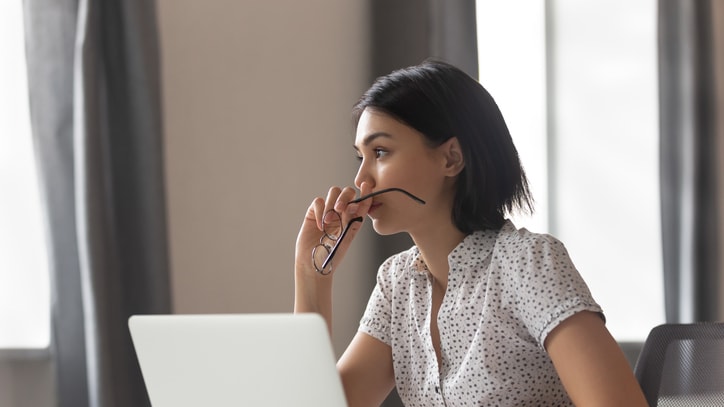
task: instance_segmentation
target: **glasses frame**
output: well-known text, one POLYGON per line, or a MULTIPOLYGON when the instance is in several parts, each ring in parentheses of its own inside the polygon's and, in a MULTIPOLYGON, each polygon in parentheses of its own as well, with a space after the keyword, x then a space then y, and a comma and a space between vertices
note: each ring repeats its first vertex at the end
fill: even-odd
MULTIPOLYGON (((316 271, 322 275, 329 275, 332 271, 331 263, 336 253, 339 246, 343 240, 352 224, 356 222, 362 222, 364 217, 355 217, 348 222, 338 237, 329 234, 325 228, 324 234, 320 239, 320 243, 315 246, 312 250, 312 262, 316 271), (316 263, 315 256, 320 247, 330 251, 320 268, 316 263), (326 238, 333 241, 335 245, 331 246, 323 241, 326 238)), ((358 203, 381 194, 394 191, 401 192, 417 202, 424 205, 425 201, 414 195, 400 188, 387 188, 362 196, 351 201, 348 203, 358 203)), ((330 210, 323 216, 323 226, 324 228, 326 217, 331 213, 336 214, 339 218, 341 223, 342 218, 340 214, 334 210, 330 210)))
POLYGON ((356 222, 363 222, 363 217, 356 217, 350 220, 342 230, 342 232, 337 236, 330 234, 326 229, 326 217, 332 213, 338 216, 341 224, 341 216, 338 212, 331 210, 324 214, 323 220, 324 234, 320 239, 320 243, 315 246, 312 251, 312 261, 316 271, 322 275, 326 275, 330 274, 332 270, 331 263, 337 250, 347 233, 351 225, 356 222), (316 260, 316 252, 322 248, 328 251, 328 254, 321 266, 318 266, 316 260), (333 247, 324 242, 325 238, 334 242, 333 247))

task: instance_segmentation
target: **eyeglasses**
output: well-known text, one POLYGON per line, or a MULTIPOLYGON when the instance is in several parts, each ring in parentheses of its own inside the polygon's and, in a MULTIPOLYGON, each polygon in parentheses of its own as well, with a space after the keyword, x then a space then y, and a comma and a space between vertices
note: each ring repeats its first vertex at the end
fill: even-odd
MULTIPOLYGON (((352 218, 344 227, 340 213, 330 209, 323 217, 323 235, 320 239, 320 243, 315 246, 312 251, 312 258, 314 266, 317 272, 323 275, 329 275, 333 269, 332 260, 337 250, 347 233, 351 225, 356 222, 362 222, 364 218, 360 217, 352 218)), ((398 188, 389 188, 378 191, 369 194, 353 200, 349 203, 357 203, 381 194, 393 191, 401 192, 421 204, 425 204, 425 201, 402 189, 398 188)))

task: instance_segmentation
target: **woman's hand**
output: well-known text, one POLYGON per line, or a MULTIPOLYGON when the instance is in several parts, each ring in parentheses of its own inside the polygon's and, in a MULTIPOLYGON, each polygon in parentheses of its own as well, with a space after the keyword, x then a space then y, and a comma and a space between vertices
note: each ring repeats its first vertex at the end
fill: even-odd
MULTIPOLYGON (((346 187, 342 189, 338 187, 331 187, 328 192, 326 199, 318 197, 313 200, 307 211, 297 238, 295 256, 295 271, 297 277, 317 277, 322 275, 317 272, 312 261, 312 250, 320 243, 320 239, 324 236, 324 228, 323 221, 325 214, 333 210, 340 214, 342 221, 342 226, 346 226, 352 219, 360 217, 364 219, 371 204, 371 199, 358 203, 349 203, 356 197, 356 191, 351 187, 346 187)), ((357 233, 361 228, 363 222, 353 222, 350 226, 347 234, 337 250, 334 259, 331 275, 342 261, 346 252, 357 233)), ((362 195, 370 192, 367 184, 363 183, 360 191, 362 195)))
MULTIPOLYGON (((331 333, 332 309, 332 276, 341 263, 347 250, 364 222, 352 222, 346 236, 338 248, 332 265, 332 269, 328 275, 323 275, 316 270, 312 258, 312 251, 324 235, 323 218, 326 213, 333 210, 340 214, 343 225, 347 225, 351 219, 358 217, 365 217, 371 205, 371 199, 358 203, 350 203, 355 197, 355 189, 348 187, 341 189, 337 187, 331 187, 325 199, 318 197, 313 200, 307 211, 296 241, 295 258, 295 293, 294 312, 317 312, 324 317, 331 333)), ((362 195, 370 193, 370 186, 366 183, 362 183, 360 190, 362 195)))

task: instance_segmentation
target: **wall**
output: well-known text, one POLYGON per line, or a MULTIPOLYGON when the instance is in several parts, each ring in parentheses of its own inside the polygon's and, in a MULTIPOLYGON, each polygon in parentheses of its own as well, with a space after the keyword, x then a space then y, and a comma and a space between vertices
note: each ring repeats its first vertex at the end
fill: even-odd
MULTIPOLYGON (((293 259, 295 238, 307 207, 315 196, 325 194, 329 185, 351 184, 357 164, 352 148, 353 130, 350 121, 350 108, 369 84, 367 17, 366 2, 325 0, 293 1, 231 1, 159 0, 159 12, 162 43, 167 185, 170 227, 174 310, 178 313, 289 312, 293 305, 293 259)), ((369 226, 348 254, 346 270, 335 279, 337 304, 334 320, 335 345, 339 353, 354 333, 373 282, 375 267, 364 257, 370 235, 369 226)))
POLYGON ((0 359, 0 407, 37 407, 54 406, 54 381, 51 361, 47 358, 36 356, 32 356, 28 358, 14 359, 0 359))

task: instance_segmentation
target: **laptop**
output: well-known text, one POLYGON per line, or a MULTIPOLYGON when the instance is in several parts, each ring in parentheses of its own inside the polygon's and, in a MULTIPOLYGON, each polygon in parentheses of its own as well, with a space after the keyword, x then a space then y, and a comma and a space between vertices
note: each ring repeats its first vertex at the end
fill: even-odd
POLYGON ((208 315, 134 315, 129 320, 130 332, 152 407, 245 406, 325 406, 334 407, 347 406, 326 325, 321 315, 310 314, 230 314, 208 315))

